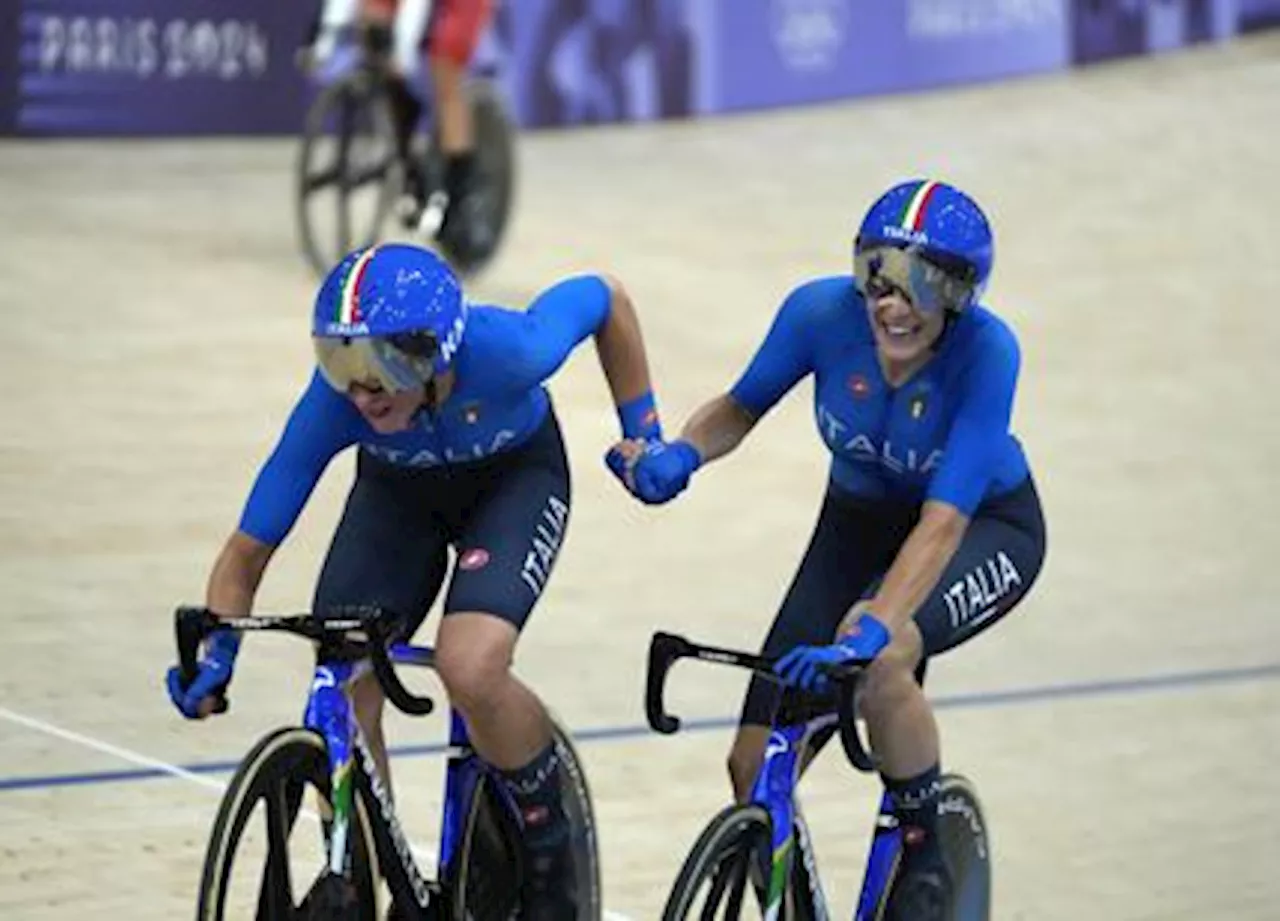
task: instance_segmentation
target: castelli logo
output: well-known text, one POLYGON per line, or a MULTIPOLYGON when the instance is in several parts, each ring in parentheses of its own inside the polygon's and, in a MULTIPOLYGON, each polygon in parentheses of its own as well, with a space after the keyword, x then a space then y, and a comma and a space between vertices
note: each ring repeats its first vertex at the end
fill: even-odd
POLYGON ((490 561, 490 554, 485 550, 481 548, 474 548, 464 551, 459 559, 458 565, 460 569, 468 571, 476 570, 485 566, 490 561))
POLYGON ((865 399, 871 393, 871 385, 867 378, 861 374, 852 374, 848 380, 848 388, 854 397, 858 399, 865 399))

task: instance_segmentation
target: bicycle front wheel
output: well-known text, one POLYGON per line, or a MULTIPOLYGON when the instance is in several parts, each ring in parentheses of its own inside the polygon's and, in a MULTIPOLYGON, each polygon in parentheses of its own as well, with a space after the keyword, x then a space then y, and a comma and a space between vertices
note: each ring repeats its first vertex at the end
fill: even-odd
POLYGON ((771 822, 764 809, 755 805, 730 805, 710 821, 687 856, 670 894, 662 915, 663 921, 683 921, 687 919, 735 921, 739 919, 759 919, 764 917, 763 896, 756 888, 762 883, 763 869, 770 853, 771 822))
POLYGON ((357 797, 350 822, 348 872, 339 876, 328 873, 327 830, 316 814, 298 822, 308 787, 313 791, 312 803, 327 808, 332 787, 324 739, 311 730, 295 727, 275 731, 259 741, 240 764, 221 802, 203 866, 196 921, 253 918, 257 921, 296 921, 328 915, 367 921, 378 921, 378 871, 370 824, 362 802, 357 797))
POLYGON ((321 277, 351 250, 377 242, 396 195, 403 187, 403 164, 397 151, 396 134, 385 85, 373 74, 360 71, 320 91, 307 113, 296 170, 296 211, 299 239, 304 255, 315 272, 321 277))

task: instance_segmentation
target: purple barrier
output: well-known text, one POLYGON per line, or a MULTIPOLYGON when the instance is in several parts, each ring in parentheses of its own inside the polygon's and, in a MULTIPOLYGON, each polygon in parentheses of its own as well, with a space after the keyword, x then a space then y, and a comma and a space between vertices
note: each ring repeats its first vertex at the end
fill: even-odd
POLYGON ((1067 63, 1065 0, 1032 0, 1020 3, 994 3, 989 0, 815 0, 760 0, 721 6, 711 110, 747 109, 991 79, 1059 68, 1067 63))
MULTIPOLYGON (((1073 0, 1072 61, 1077 64, 1091 63, 1130 55, 1154 53, 1202 42, 1228 38, 1236 33, 1240 25, 1244 8, 1250 0, 1073 0)), ((1254 0, 1254 5, 1279 5, 1276 0, 1254 0)))
POLYGON ((696 43, 706 39, 689 27, 688 14, 694 0, 507 0, 495 23, 498 68, 518 123, 528 126, 584 124, 685 116, 692 113, 697 81, 693 68, 696 43))
POLYGON ((1016 3, 969 0, 735 0, 519 0, 499 30, 507 40, 505 66, 513 105, 521 124, 541 126, 648 119, 798 104, 865 94, 995 78, 1062 67, 1068 60, 1066 0, 1026 0, 1016 3))
POLYGON ((17 54, 7 59, 18 64, 13 91, 11 128, 22 134, 89 134, 164 135, 277 133, 295 130, 301 125, 305 85, 293 66, 293 53, 305 36, 310 14, 308 3, 247 0, 28 0, 18 19, 17 54))
MULTIPOLYGON (((1229 37, 1240 30, 1280 24, 1280 0, 501 0, 492 28, 482 42, 479 65, 499 81, 517 123, 529 127, 645 120, 772 107, 1002 78, 1229 37)), ((289 133, 299 129, 308 95, 292 61, 319 0, 19 0, 0 13, 0 134, 226 134, 289 133)))
POLYGON ((1241 31, 1251 31, 1280 26, 1280 0, 1238 0, 1239 8, 1239 26, 1241 31))
POLYGON ((14 5, 0 9, 0 137, 14 132, 14 121, 17 110, 18 69, 16 65, 19 56, 20 10, 14 5))

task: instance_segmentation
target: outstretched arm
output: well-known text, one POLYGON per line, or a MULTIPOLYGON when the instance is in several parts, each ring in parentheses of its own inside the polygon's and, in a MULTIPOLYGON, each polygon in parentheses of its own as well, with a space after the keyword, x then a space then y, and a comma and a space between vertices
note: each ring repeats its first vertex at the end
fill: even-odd
POLYGON ((969 518, 961 511, 947 502, 925 501, 920 519, 898 552, 871 604, 877 618, 893 633, 907 623, 935 586, 959 547, 968 526, 969 518))
POLYGON ((723 456, 735 450, 760 419, 813 367, 806 320, 810 306, 809 287, 801 287, 792 293, 780 308, 765 339, 740 377, 728 393, 717 396, 701 406, 687 421, 681 437, 696 449, 703 463, 723 456))
POLYGON ((206 593, 206 608, 225 617, 244 617, 251 612, 254 597, 275 548, 237 529, 229 536, 215 562, 209 577, 206 593))
POLYGON ((655 437, 660 431, 645 347, 636 310, 620 281, 610 276, 595 273, 562 280, 538 295, 520 320, 528 331, 521 350, 506 357, 505 372, 510 385, 524 389, 549 379, 582 341, 593 336, 599 360, 626 438, 655 437))
POLYGON ((704 464, 726 455, 735 450, 754 426, 757 419, 728 393, 715 397, 698 408, 687 422, 681 434, 682 438, 694 447, 704 464))
POLYGON ((250 614, 255 593, 276 547, 285 539, 332 456, 355 440, 352 409, 345 396, 337 393, 315 371, 306 390, 296 405, 275 448, 259 473, 243 510, 237 530, 227 539, 212 568, 206 592, 206 606, 213 612, 233 618, 250 614))
POLYGON ((669 501, 686 488, 692 474, 705 463, 731 453, 775 403, 812 369, 812 351, 809 343, 808 316, 815 302, 807 285, 793 291, 780 309, 767 336, 740 379, 729 392, 712 398, 692 415, 682 431, 681 438, 667 445, 632 440, 615 446, 606 457, 606 463, 632 493, 645 502, 653 504, 669 501))
POLYGON ((610 276, 601 276, 608 291, 609 305, 606 317, 594 334, 598 357, 620 419, 625 437, 642 437, 660 434, 657 410, 640 323, 632 301, 620 281, 610 276))

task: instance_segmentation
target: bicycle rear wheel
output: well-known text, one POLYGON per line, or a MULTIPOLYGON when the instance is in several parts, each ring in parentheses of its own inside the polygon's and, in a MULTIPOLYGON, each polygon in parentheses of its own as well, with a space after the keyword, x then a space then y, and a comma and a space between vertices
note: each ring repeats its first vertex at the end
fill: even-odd
POLYGON ((991 893, 991 857, 988 827, 974 785, 963 776, 951 774, 942 777, 938 835, 953 882, 952 917, 955 921, 986 921, 990 916, 991 893))
MULTIPOLYGON (((458 873, 453 886, 453 917, 459 921, 509 921, 518 909, 523 857, 522 835, 510 807, 489 776, 481 777, 472 798, 462 836, 458 873)), ((553 736, 560 762, 561 799, 570 825, 578 909, 576 921, 600 921, 602 906, 597 832, 590 794, 582 764, 567 730, 552 716, 553 736)))
POLYGON ((321 277, 351 250, 377 243, 391 206, 403 185, 404 166, 397 152, 396 134, 387 93, 381 80, 368 71, 359 71, 321 90, 307 112, 296 169, 296 213, 299 241, 309 265, 321 277))
POLYGON ((764 917, 761 900, 754 891, 752 866, 754 861, 759 866, 770 853, 771 825, 767 812, 757 805, 735 805, 727 807, 710 821, 687 856, 669 896, 662 915, 663 921, 683 921, 687 919, 735 921, 739 919, 758 919, 764 917))
POLYGON ((451 917, 457 921, 508 921, 517 914, 523 860, 520 831, 491 778, 484 776, 477 783, 467 815, 462 838, 458 871, 453 888, 453 908, 451 917))
POLYGON ((308 848, 304 833, 294 829, 309 786, 324 804, 329 801, 331 782, 325 745, 319 734, 297 727, 278 730, 262 738, 242 760, 225 793, 214 824, 203 867, 196 921, 221 921, 234 918, 255 918, 259 921, 296 921, 327 916, 378 921, 378 871, 369 820, 358 797, 351 815, 349 872, 341 877, 328 874, 325 837, 318 822, 308 848), (263 867, 257 886, 236 884, 232 877, 238 863, 263 867), (251 821, 256 814, 264 817, 262 825, 251 821))

